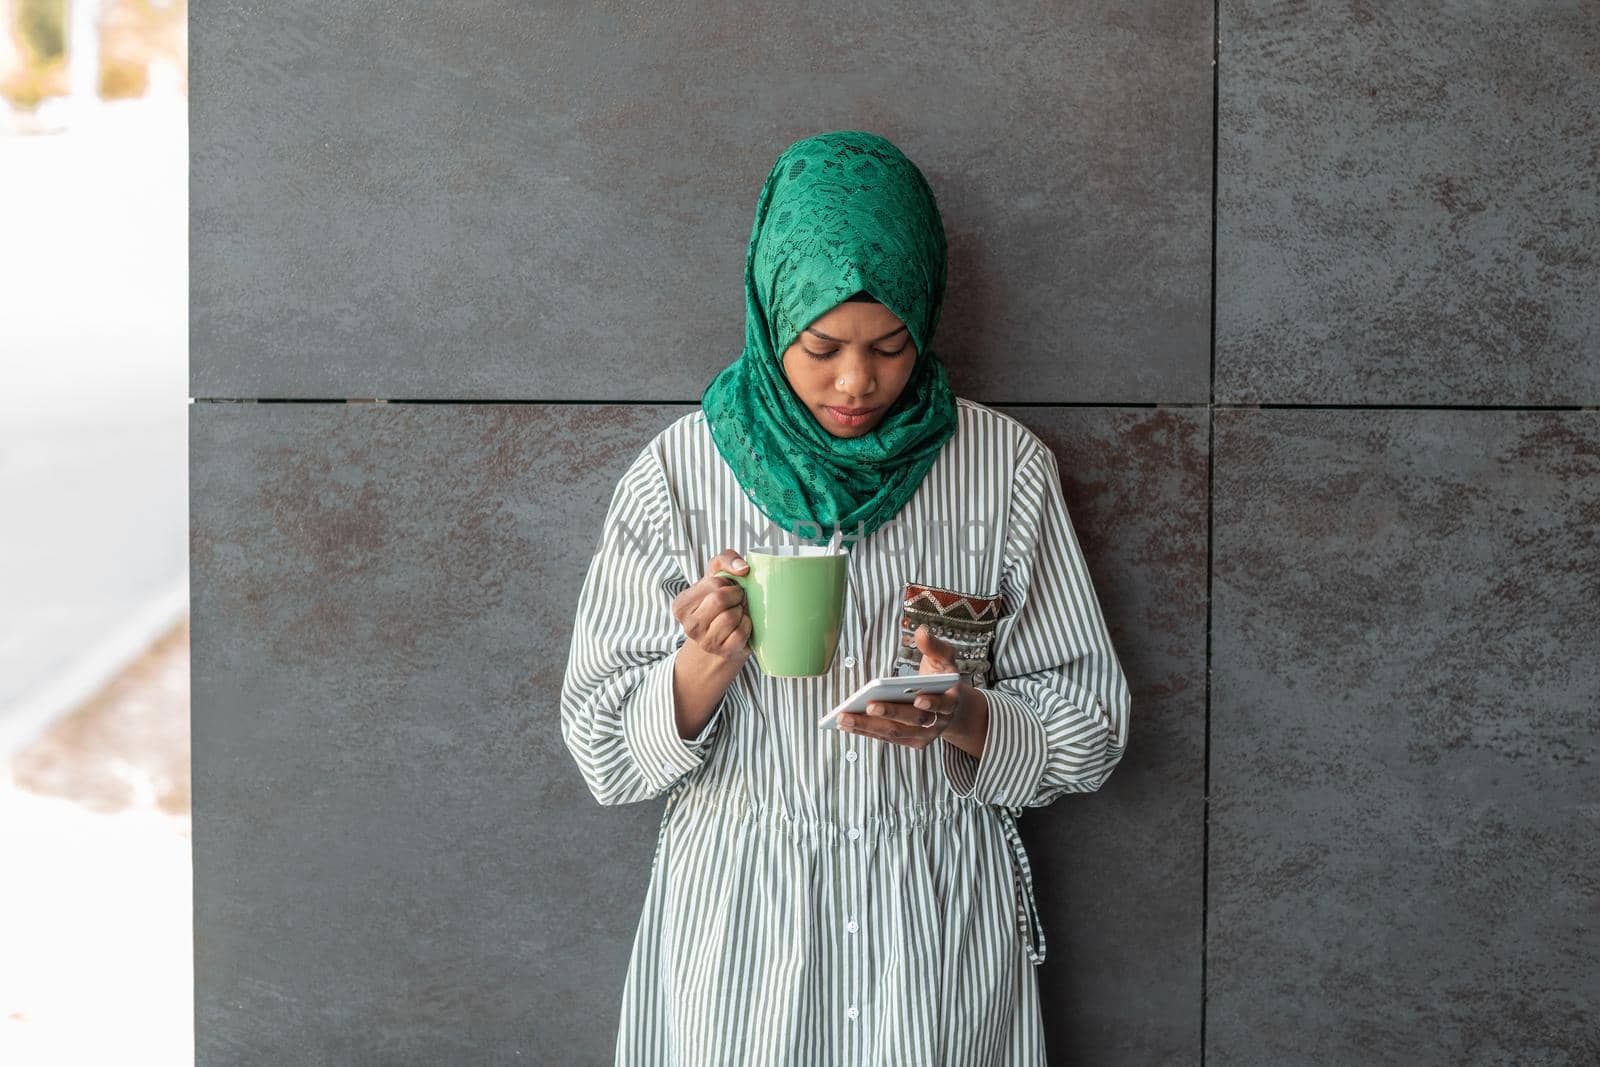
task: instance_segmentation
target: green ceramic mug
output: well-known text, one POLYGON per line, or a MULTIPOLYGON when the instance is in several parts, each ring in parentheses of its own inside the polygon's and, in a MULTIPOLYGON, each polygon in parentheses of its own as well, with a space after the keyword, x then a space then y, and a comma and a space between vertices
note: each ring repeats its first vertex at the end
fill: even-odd
POLYGON ((831 668, 842 627, 849 554, 842 552, 829 553, 823 546, 796 546, 797 555, 776 555, 756 550, 742 556, 750 569, 742 575, 718 569, 714 575, 731 579, 743 588, 752 626, 749 645, 762 672, 775 677, 801 677, 821 675, 831 668))

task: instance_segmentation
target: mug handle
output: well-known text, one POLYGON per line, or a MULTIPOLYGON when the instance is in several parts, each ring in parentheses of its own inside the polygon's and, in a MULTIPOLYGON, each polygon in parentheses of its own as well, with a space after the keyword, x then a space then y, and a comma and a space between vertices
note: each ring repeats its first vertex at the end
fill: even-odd
POLYGON ((713 573, 713 577, 722 577, 730 579, 737 583, 748 594, 750 574, 739 575, 722 569, 720 569, 713 573))

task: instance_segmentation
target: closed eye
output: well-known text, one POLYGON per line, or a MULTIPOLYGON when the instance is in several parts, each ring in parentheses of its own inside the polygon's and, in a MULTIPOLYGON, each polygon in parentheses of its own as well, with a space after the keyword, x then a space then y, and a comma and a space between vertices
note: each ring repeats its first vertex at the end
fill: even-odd
MULTIPOLYGON (((801 348, 810 357, 820 360, 826 360, 836 353, 837 349, 829 350, 825 352, 814 352, 807 346, 802 343, 801 348)), ((905 351, 907 344, 902 344, 899 348, 892 350, 873 349, 874 353, 881 356, 890 357, 898 355, 905 351)))

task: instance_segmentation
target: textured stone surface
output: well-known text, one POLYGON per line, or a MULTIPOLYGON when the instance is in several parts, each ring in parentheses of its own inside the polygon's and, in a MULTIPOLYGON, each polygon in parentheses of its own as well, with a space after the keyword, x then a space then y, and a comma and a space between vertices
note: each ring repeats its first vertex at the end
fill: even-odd
POLYGON ((554 1049, 569 1063, 605 1063, 656 830, 660 804, 604 809, 594 803, 560 739, 557 699, 580 581, 617 477, 656 428, 682 410, 664 407, 195 404, 192 419, 193 710, 197 1061, 201 1063, 540 1063, 554 1049))
POLYGON ((1533 4, 1383 3, 1318 4, 1225 0, 1220 3, 1215 394, 1218 401, 1256 403, 1572 404, 1600 402, 1600 93, 1600 19, 1591 0, 1533 4))
MULTIPOLYGON (((684 409, 670 406, 197 404, 193 409, 194 792, 198 1062, 352 1062, 381 1049, 393 1062, 529 1062, 556 1048, 565 1062, 605 1062, 658 824, 660 802, 605 809, 594 803, 560 739, 556 706, 578 588, 615 481, 649 436, 684 409)), ((1024 817, 1051 954, 1043 976, 1059 1055, 1109 1063, 1195 1061, 1198 1047, 1204 591, 1204 417, 1196 412, 1013 409, 1056 449, 1072 515, 1135 693, 1134 742, 1102 794, 1066 799, 1024 817)))
POLYGON ((1003 408, 1038 433, 1057 455, 1067 506, 1133 694, 1129 750, 1102 790, 1027 811, 1018 825, 1028 846, 1048 942, 1048 957, 1039 975, 1052 1062, 1131 1065, 1200 1063, 1207 542, 1207 417, 1202 409, 1003 408))
POLYGON ((1594 1010, 1600 999, 1600 482, 1600 419, 1595 412, 1225 411, 1216 413, 1206 1056, 1214 1063, 1596 1063, 1600 1057, 1594 1010))
POLYGON ((776 155, 793 140, 832 128, 866 128, 890 137, 924 169, 941 203, 950 243, 950 287, 935 344, 964 394, 993 401, 1200 401, 1208 391, 1212 9, 1209 4, 1000 5, 980 13, 951 2, 889 18, 838 2, 756 8, 734 4, 247 4, 229 0, 196 9, 192 22, 192 394, 201 397, 383 398, 697 401, 710 377, 743 346, 743 263, 758 191, 776 155), (649 373, 615 373, 619 361, 649 373))

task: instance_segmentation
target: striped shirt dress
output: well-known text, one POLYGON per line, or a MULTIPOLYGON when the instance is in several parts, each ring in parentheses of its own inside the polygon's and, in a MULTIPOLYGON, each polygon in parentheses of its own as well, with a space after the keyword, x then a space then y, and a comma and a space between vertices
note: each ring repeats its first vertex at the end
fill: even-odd
POLYGON ((712 441, 703 409, 674 420, 642 450, 616 487, 580 595, 560 706, 562 736, 595 800, 608 806, 666 797, 647 890, 624 985, 615 1049, 617 1067, 708 1067, 712 1065, 1041 1067, 1047 1062, 1035 969, 1046 953, 1029 864, 1015 824, 1023 809, 1100 788, 1126 750, 1130 695, 1066 509, 1054 454, 1022 423, 983 405, 958 397, 958 427, 897 518, 849 548, 845 621, 831 670, 811 678, 769 678, 750 657, 697 738, 681 738, 675 724, 672 664, 686 637, 669 608, 716 554, 796 543, 748 500, 712 441), (939 739, 920 749, 815 725, 827 711, 874 675, 917 673, 920 655, 910 636, 922 622, 957 648, 957 670, 988 697, 988 732, 981 759, 939 739))

